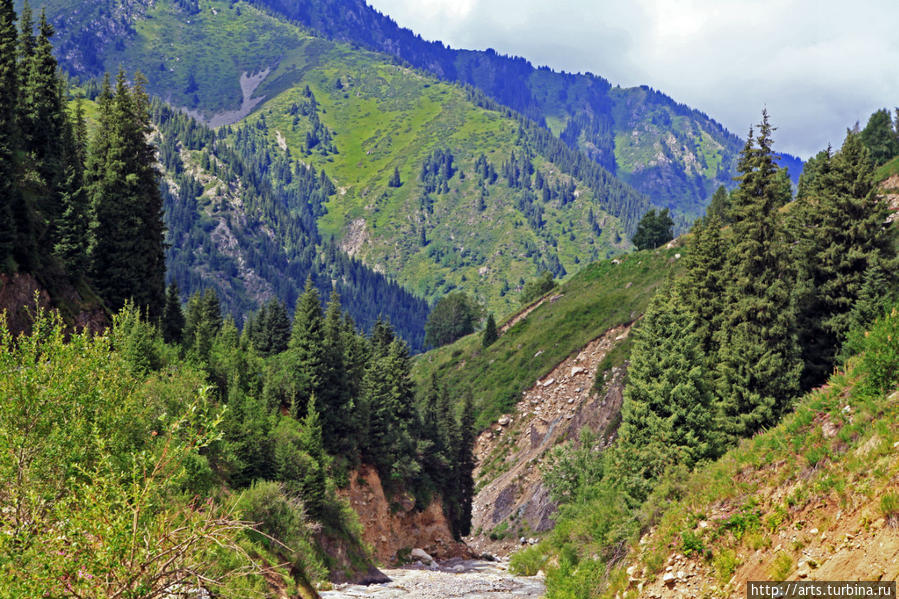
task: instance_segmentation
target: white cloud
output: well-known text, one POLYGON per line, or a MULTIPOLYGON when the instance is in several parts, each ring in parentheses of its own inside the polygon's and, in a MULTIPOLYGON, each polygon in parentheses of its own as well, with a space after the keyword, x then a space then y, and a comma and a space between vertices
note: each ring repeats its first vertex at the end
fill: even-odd
POLYGON ((806 157, 830 143, 839 145, 847 127, 866 118, 874 109, 899 105, 899 37, 895 32, 899 7, 893 0, 607 0, 374 0, 374 6, 430 39, 440 39, 456 47, 487 48, 524 56, 533 62, 571 71, 592 71, 624 86, 647 84, 711 115, 741 136, 766 105, 777 127, 777 148, 806 157))

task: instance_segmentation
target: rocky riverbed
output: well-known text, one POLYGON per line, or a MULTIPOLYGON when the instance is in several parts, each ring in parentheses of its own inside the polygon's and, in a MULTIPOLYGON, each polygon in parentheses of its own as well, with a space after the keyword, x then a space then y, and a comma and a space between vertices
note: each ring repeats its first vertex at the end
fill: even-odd
POLYGON ((544 596, 545 588, 543 579, 539 577, 518 577, 509 573, 507 562, 493 562, 457 559, 430 566, 411 566, 400 569, 387 569, 383 571, 392 582, 367 586, 353 585, 338 585, 334 590, 321 592, 322 599, 347 599, 366 598, 389 599, 521 599, 525 598, 536 599, 544 596))

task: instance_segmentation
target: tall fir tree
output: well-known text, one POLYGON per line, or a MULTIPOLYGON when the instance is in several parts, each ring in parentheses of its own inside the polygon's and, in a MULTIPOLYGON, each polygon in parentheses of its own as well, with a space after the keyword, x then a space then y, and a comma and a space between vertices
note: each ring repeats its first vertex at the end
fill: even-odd
POLYGON ((106 78, 98 102, 98 129, 91 144, 86 175, 86 185, 93 215, 91 235, 90 276, 99 294, 114 310, 131 297, 138 306, 147 310, 152 319, 160 318, 164 305, 164 226, 162 220, 162 203, 155 164, 155 148, 146 140, 150 129, 148 101, 139 76, 133 89, 128 86, 124 72, 119 71, 114 95, 106 78))
POLYGON ((185 324, 185 320, 181 303, 180 294, 177 284, 173 281, 167 288, 166 293, 166 299, 161 326, 161 330, 164 340, 168 343, 182 343, 185 324))
POLYGON ((21 213, 21 200, 18 189, 14 182, 16 178, 16 153, 19 146, 19 139, 17 123, 18 90, 17 53, 18 37, 16 27, 16 16, 12 0, 0 0, 0 199, 0 270, 5 270, 12 266, 17 239, 18 228, 16 222, 16 212, 21 213))
POLYGON ((47 22, 45 13, 41 11, 37 37, 34 41, 33 49, 22 68, 24 77, 21 84, 20 127, 29 170, 35 174, 39 188, 33 190, 37 198, 36 207, 40 221, 40 243, 52 248, 56 240, 55 225, 62 214, 61 195, 65 173, 64 156, 67 121, 62 103, 61 84, 50 40, 54 33, 52 26, 47 22))
POLYGON ((629 495, 639 502, 644 499, 667 468, 674 464, 691 466, 701 460, 717 457, 721 443, 716 430, 712 426, 715 403, 707 371, 707 361, 698 338, 693 315, 684 306, 677 292, 669 287, 660 291, 653 299, 636 331, 622 410, 622 419, 617 452, 616 471, 629 495))
MULTIPOLYGON (((854 324, 853 311, 868 278, 868 294, 878 295, 867 273, 873 268, 888 274, 897 268, 892 228, 885 225, 890 209, 877 194, 873 179, 874 163, 860 133, 849 132, 840 151, 833 155, 827 153, 818 157, 815 176, 807 185, 790 214, 792 260, 797 272, 794 294, 797 316, 797 328, 804 359, 803 387, 808 388, 823 382, 832 371, 839 348, 854 324)), ((893 283, 885 279, 879 295, 885 296, 893 283)))
POLYGON ((457 493, 458 515, 453 531, 458 539, 467 536, 471 533, 471 526, 473 499, 475 492, 473 473, 476 465, 474 453, 476 438, 475 418, 473 400, 469 390, 463 397, 462 411, 459 429, 459 436, 460 440, 456 460, 458 487, 457 493))
POLYGON ((297 394, 296 401, 301 403, 296 407, 304 409, 308 398, 322 385, 323 363, 324 321, 319 293, 313 284, 311 277, 306 280, 304 292, 297 300, 288 351, 290 367, 294 381, 294 389, 297 394))
POLYGON ((684 274, 678 281, 678 293, 685 307, 694 317, 696 324, 695 333, 704 354, 713 358, 717 352, 716 337, 723 324, 725 281, 723 275, 726 257, 726 245, 721 231, 723 223, 715 213, 695 222, 692 231, 693 241, 688 247, 684 260, 684 274))
POLYGON ((733 241, 729 249, 724 279, 729 282, 725 294, 724 321, 719 332, 717 373, 717 384, 720 401, 720 426, 731 439, 747 436, 775 422, 798 391, 798 381, 802 366, 794 332, 790 293, 792 282, 789 275, 787 248, 777 212, 790 200, 789 189, 785 189, 772 147, 772 128, 765 110, 757 135, 750 134, 739 159, 739 186, 732 195, 733 241))
POLYGON ((345 362, 345 350, 343 328, 343 317, 337 291, 332 291, 323 321, 322 358, 322 366, 316 395, 322 407, 322 418, 326 447, 332 454, 353 454, 356 450, 356 436, 353 424, 353 406, 347 383, 347 374, 345 362))
POLYGON ((62 143, 63 177, 60 198, 60 214, 56 229, 54 252, 65 264, 67 272, 72 276, 78 278, 87 274, 89 241, 88 236, 89 205, 84 183, 85 146, 84 141, 86 128, 82 104, 80 98, 75 103, 75 112, 71 125, 65 127, 62 143))

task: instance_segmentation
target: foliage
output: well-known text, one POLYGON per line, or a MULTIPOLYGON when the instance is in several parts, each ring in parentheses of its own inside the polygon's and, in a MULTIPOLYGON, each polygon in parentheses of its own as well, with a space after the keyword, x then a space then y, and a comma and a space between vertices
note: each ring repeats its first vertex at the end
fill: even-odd
POLYGON ((475 326, 481 318, 482 308, 463 292, 454 292, 442 298, 436 303, 429 316, 425 328, 425 343, 431 346, 438 347, 449 344, 464 336, 474 332, 475 326))
POLYGON ((513 407, 520 399, 522 392, 545 375, 569 355, 612 328, 633 322, 644 310, 656 288, 670 275, 680 271, 680 261, 673 260, 673 251, 640 252, 621 259, 618 265, 608 260, 589 265, 559 288, 558 301, 545 303, 529 314, 527 318, 505 331, 495 343, 485 349, 477 336, 464 337, 451 345, 433 350, 416 358, 412 376, 423 390, 434 372, 457 398, 469 390, 474 398, 478 429, 482 429, 513 407))
POLYGON ((526 306, 539 299, 551 291, 556 288, 557 284, 550 271, 543 271, 537 278, 527 282, 521 290, 520 305, 526 306))
POLYGON ((482 335, 482 345, 486 348, 493 344, 498 338, 498 334, 496 326, 496 322, 493 313, 490 313, 487 318, 485 326, 482 335))
POLYGON ((201 579, 214 586, 254 565, 237 546, 237 537, 246 526, 215 501, 195 500, 181 492, 187 465, 218 437, 218 422, 209 401, 209 392, 195 372, 181 373, 186 395, 164 376, 142 385, 145 374, 132 369, 121 354, 113 351, 111 336, 71 335, 67 342, 60 317, 37 311, 32 335, 13 339, 4 323, 0 323, 0 394, 1 446, 0 470, 2 511, 0 545, 4 597, 40 596, 46 593, 98 597, 137 593, 147 596, 169 593, 201 579), (219 570, 219 554, 231 554, 235 566, 228 571, 219 570))
POLYGON ((671 218, 667 208, 657 211, 653 209, 646 213, 637 225, 637 229, 632 239, 636 248, 641 250, 654 249, 670 241, 673 237, 674 222, 671 218))

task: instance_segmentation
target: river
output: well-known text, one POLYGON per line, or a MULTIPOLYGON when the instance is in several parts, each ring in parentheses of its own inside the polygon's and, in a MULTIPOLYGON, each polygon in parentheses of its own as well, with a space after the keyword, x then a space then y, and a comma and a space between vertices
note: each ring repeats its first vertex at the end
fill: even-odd
POLYGON ((322 599, 349 599, 366 598, 389 599, 537 599, 544 596, 545 586, 542 578, 514 576, 508 572, 508 562, 494 562, 467 560, 451 560, 431 568, 413 566, 400 569, 387 569, 382 571, 393 580, 388 583, 365 586, 355 585, 338 585, 334 590, 321 592, 322 599))

